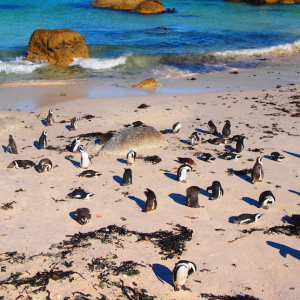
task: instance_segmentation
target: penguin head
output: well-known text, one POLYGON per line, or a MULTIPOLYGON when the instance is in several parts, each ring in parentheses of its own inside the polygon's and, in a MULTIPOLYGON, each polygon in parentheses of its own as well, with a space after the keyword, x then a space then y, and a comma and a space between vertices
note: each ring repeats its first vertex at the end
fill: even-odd
POLYGON ((229 120, 227 120, 224 122, 228 125, 232 125, 231 124, 229 120))
POLYGON ((83 146, 81 145, 77 148, 81 151, 83 151, 83 146))
POLYGON ((43 131, 43 135, 47 136, 47 131, 43 131))
POLYGON ((79 221, 80 224, 83 225, 87 224, 89 221, 90 220, 86 217, 81 217, 81 219, 79 221))
POLYGON ((78 116, 74 119, 77 121, 80 119, 78 116))
POLYGON ((49 111, 49 115, 50 113, 52 116, 53 112, 51 108, 49 111))
POLYGON ((256 162, 260 164, 262 164, 262 157, 258 157, 256 162))
POLYGON ((255 213, 255 222, 260 218, 262 218, 260 217, 264 214, 257 213, 256 215, 255 213))

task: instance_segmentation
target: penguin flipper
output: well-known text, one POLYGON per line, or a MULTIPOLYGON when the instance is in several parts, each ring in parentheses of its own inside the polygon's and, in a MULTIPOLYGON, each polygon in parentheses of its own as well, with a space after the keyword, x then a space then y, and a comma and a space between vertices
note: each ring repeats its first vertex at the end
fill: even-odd
POLYGON ((222 195, 223 197, 224 195, 224 191, 222 187, 220 188, 222 195))
POLYGON ((206 192, 210 192, 208 191, 212 190, 212 186, 208 187, 207 186, 206 192))

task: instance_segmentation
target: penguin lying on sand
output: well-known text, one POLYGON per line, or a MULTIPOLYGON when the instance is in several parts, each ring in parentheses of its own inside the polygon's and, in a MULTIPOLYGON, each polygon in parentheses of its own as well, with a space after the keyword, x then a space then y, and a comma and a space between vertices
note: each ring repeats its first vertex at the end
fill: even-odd
POLYGON ((74 217, 76 221, 82 225, 84 225, 88 223, 89 222, 91 218, 91 214, 89 209, 87 208, 78 208, 75 212, 75 213, 74 217))
POLYGON ((77 188, 73 190, 69 195, 71 198, 78 199, 88 199, 94 195, 93 193, 88 193, 84 191, 84 190, 80 188, 77 188))
POLYGON ((247 224, 256 222, 262 215, 263 214, 242 214, 235 218, 233 221, 234 224, 247 224))
POLYGON ((13 162, 9 164, 7 168, 13 168, 17 169, 21 168, 26 169, 33 167, 36 165, 33 161, 27 160, 14 160, 13 162))

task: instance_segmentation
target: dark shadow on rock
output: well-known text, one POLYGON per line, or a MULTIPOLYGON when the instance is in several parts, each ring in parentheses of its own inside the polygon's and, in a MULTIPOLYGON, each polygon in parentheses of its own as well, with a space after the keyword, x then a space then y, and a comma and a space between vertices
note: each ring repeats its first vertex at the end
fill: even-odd
POLYGON ((176 174, 168 173, 164 173, 165 176, 173 180, 177 181, 177 175, 176 174))
POLYGON ((173 286, 172 275, 172 271, 168 268, 166 266, 159 264, 155 263, 152 265, 152 269, 154 273, 160 282, 169 284, 169 285, 173 286))
POLYGON ((34 141, 34 143, 33 144, 36 149, 40 149, 39 146, 39 142, 38 141, 34 141))
POLYGON ((279 251, 280 255, 286 258, 287 256, 288 255, 289 255, 299 260, 300 260, 300 251, 290 247, 286 246, 282 244, 277 243, 270 241, 265 242, 270 246, 275 248, 280 250, 279 251))
POLYGON ((114 175, 113 178, 118 184, 122 185, 123 178, 117 175, 114 175))
POLYGON ((233 216, 229 218, 228 222, 233 224, 233 222, 236 218, 238 216, 233 216))
POLYGON ((295 191, 293 190, 289 190, 289 192, 296 194, 299 196, 300 196, 300 192, 295 191))
POLYGON ((169 194, 169 197, 175 202, 181 205, 182 205, 186 206, 186 197, 184 195, 176 193, 173 193, 169 194))
POLYGON ((236 174, 232 168, 228 168, 227 170, 229 171, 233 171, 235 176, 236 176, 250 183, 252 183, 252 179, 251 176, 247 175, 242 175, 236 174))
POLYGON ((8 151, 8 148, 6 146, 2 145, 2 147, 5 153, 9 152, 8 151))
POLYGON ((69 215, 74 221, 75 219, 75 211, 73 211, 69 213, 69 215))
POLYGON ((124 164, 127 164, 127 160, 118 158, 117 161, 124 164))
POLYGON ((298 154, 291 152, 283 150, 283 152, 284 152, 290 155, 294 156, 298 158, 300 158, 300 154, 298 154))
POLYGON ((65 157, 65 159, 71 162, 76 168, 80 168, 80 162, 74 160, 68 157, 65 157))
POLYGON ((250 205, 257 207, 258 207, 258 201, 252 198, 246 197, 244 197, 241 199, 250 205))
POLYGON ((71 130, 71 126, 70 125, 66 125, 65 127, 69 132, 71 130))
POLYGON ((143 211, 145 207, 145 201, 142 200, 134 196, 128 196, 129 199, 135 201, 136 203, 142 210, 143 211))

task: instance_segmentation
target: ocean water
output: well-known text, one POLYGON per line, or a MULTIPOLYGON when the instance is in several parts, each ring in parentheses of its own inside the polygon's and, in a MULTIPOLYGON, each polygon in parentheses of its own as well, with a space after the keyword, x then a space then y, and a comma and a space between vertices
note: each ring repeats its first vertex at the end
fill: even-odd
POLYGON ((280 49, 284 52, 291 52, 293 44, 300 46, 300 5, 287 5, 257 6, 220 0, 161 0, 165 8, 175 8, 175 12, 152 15, 144 15, 128 12, 97 8, 90 5, 91 1, 79 0, 60 0, 42 1, 22 0, 16 1, 0 0, 0 83, 35 80, 70 80, 87 79, 111 82, 121 81, 127 78, 146 77, 163 77, 171 78, 195 72, 210 72, 234 67, 239 68, 254 68, 265 63, 260 57, 271 55, 276 50, 280 49), (65 67, 50 66, 47 62, 32 62, 24 61, 28 42, 35 29, 57 29, 59 28, 70 28, 85 36, 91 59, 76 58, 73 64, 65 67), (158 29, 161 25, 169 29, 158 29))

